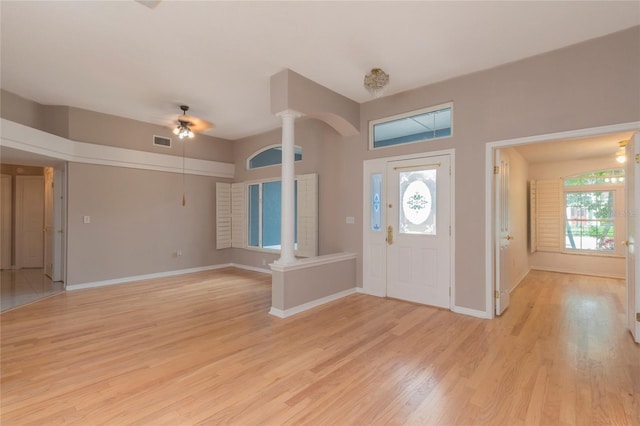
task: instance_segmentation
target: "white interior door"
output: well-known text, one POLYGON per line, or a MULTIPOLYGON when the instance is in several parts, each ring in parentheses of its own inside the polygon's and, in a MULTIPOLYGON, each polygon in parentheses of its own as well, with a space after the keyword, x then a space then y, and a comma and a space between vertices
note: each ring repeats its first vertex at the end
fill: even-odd
POLYGON ((1 244, 0 247, 0 269, 9 269, 12 265, 12 221, 11 217, 12 203, 12 177, 9 175, 2 175, 1 178, 0 198, 1 196, 0 207, 1 244))
POLYGON ((65 259, 65 240, 64 236, 66 211, 65 204, 64 179, 65 173, 64 169, 54 169, 53 204, 53 226, 54 230, 53 239, 54 243, 53 258, 53 269, 51 277, 53 281, 64 281, 65 259))
POLYGON ((495 195, 496 206, 495 210, 496 222, 496 242, 495 293, 496 302, 495 307, 496 314, 499 315, 509 306, 509 274, 510 252, 510 243, 512 239, 510 232, 509 182, 509 158, 507 152, 499 149, 496 152, 495 195))
POLYGON ((639 281, 640 266, 638 263, 640 259, 636 252, 636 245, 640 240, 638 236, 640 229, 640 174, 638 168, 639 166, 636 160, 636 155, 640 155, 640 134, 637 132, 627 145, 626 150, 626 155, 627 159, 625 172, 626 178, 626 198, 628 214, 626 227, 628 235, 627 240, 627 311, 628 327, 632 334, 636 342, 640 343, 640 323, 637 316, 640 309, 640 293, 637 289, 636 283, 639 281))
POLYGON ((44 167, 44 192, 45 196, 44 203, 44 273, 51 278, 53 278, 54 248, 54 202, 53 188, 54 190, 53 168, 49 167, 44 167))
POLYGON ((16 176, 16 266, 20 268, 26 268, 31 267, 42 268, 44 263, 44 178, 41 176, 16 176))
POLYGON ((387 295, 391 297, 439 307, 450 308, 451 247, 451 193, 450 158, 449 154, 431 157, 388 162, 387 167, 387 295))

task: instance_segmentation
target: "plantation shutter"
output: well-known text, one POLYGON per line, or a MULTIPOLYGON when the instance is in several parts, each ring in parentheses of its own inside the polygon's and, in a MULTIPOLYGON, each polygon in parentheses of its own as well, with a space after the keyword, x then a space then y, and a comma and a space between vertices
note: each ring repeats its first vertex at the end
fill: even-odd
POLYGON ((231 247, 231 226, 232 222, 231 213, 231 184, 219 182, 216 183, 216 249, 222 249, 231 247))
POLYGON ((317 174, 298 175, 297 180, 297 247, 296 255, 302 257, 312 257, 317 256, 318 252, 318 179, 317 174))
POLYGON ((245 191, 245 183, 235 183, 231 185, 231 246, 233 247, 244 248, 246 239, 246 223, 245 216, 246 212, 245 191))
POLYGON ((555 180, 541 181, 536 181, 536 230, 537 250, 542 251, 557 252, 562 250, 563 246, 562 241, 564 226, 564 209, 562 180, 556 178, 555 180))
POLYGON ((534 253, 537 249, 537 212, 536 214, 537 206, 536 181, 531 181, 529 184, 529 212, 528 216, 529 220, 529 230, 528 234, 529 238, 529 253, 534 253))

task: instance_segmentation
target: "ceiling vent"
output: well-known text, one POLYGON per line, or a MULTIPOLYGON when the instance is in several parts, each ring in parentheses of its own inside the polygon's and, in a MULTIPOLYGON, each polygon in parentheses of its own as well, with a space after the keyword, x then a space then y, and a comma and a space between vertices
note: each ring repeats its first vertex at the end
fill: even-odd
POLYGON ((154 134, 153 141, 153 145, 158 146, 166 147, 167 148, 171 148, 172 144, 172 139, 155 135, 154 134))

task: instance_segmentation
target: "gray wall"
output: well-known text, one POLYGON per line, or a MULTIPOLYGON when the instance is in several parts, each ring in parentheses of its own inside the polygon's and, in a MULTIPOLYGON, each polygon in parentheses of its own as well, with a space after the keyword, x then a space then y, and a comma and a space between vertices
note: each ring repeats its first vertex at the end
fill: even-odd
MULTIPOLYGON (((640 120, 640 26, 626 31, 488 70, 361 104, 361 129, 366 129, 369 121, 450 101, 454 102, 453 118, 454 122, 453 137, 373 151, 368 151, 367 130, 357 136, 344 138, 337 161, 337 171, 343 184, 337 207, 340 216, 355 216, 357 225, 362 222, 362 162, 367 159, 456 148, 456 194, 455 198, 456 254, 456 306, 485 311, 485 179, 485 144, 494 141, 640 120)), ((358 286, 362 285, 362 227, 340 223, 336 230, 342 250, 359 253, 358 286)))
MULTIPOLYGON (((303 146, 303 162, 296 166, 296 173, 319 172, 320 198, 320 254, 345 251, 358 253, 357 284, 362 286, 362 168, 363 160, 455 148, 456 152, 456 242, 456 306, 485 311, 485 213, 485 143, 494 141, 640 120, 640 26, 625 31, 570 47, 484 71, 360 104, 360 135, 343 137, 327 125, 316 120, 298 120, 296 124, 296 144, 303 146), (450 101, 454 102, 454 128, 452 137, 373 151, 368 150, 368 121, 450 101), (355 216, 355 225, 345 224, 345 216, 355 216)), ((254 266, 261 266, 262 255, 245 254, 238 250, 215 251, 212 239, 215 234, 214 178, 188 177, 188 205, 183 209, 175 198, 181 194, 179 175, 127 169, 71 164, 69 179, 69 282, 76 283, 234 261, 236 255, 254 266), (186 255, 178 259, 170 256, 181 244, 186 255), (88 226, 81 223, 82 215, 90 215, 97 221, 88 226)), ((170 129, 74 108, 59 107, 47 127, 76 140, 163 153, 168 151, 146 144, 150 134, 167 135, 170 129)), ((199 135, 187 149, 187 156, 236 163, 237 181, 277 176, 279 170, 245 171, 247 155, 266 145, 280 143, 280 131, 231 142, 199 135)), ((47 120, 42 107, 2 92, 2 117, 43 129, 47 120)), ((170 154, 182 155, 177 149, 170 154)))
POLYGON ((70 163, 68 170, 68 268, 67 285, 71 285, 155 273, 227 263, 231 261, 231 250, 216 250, 215 203, 215 177, 185 175, 184 188, 186 195, 186 206, 182 207, 183 179, 181 174, 76 163, 70 163), (83 216, 90 216, 91 223, 83 224, 83 216), (183 256, 177 257, 176 250, 182 250, 183 256))

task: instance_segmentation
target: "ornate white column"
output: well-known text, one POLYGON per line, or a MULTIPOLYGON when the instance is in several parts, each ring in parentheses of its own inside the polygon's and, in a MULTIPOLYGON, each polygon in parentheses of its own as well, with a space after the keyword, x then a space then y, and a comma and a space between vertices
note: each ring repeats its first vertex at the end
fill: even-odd
POLYGON ((281 257, 275 262, 280 265, 286 265, 294 263, 296 259, 294 254, 295 230, 295 196, 294 192, 295 186, 295 119, 302 115, 292 110, 285 110, 276 115, 282 119, 282 161, 281 168, 282 172, 281 183, 281 257))

